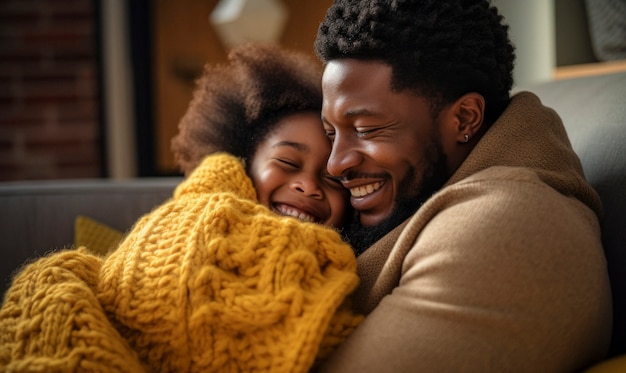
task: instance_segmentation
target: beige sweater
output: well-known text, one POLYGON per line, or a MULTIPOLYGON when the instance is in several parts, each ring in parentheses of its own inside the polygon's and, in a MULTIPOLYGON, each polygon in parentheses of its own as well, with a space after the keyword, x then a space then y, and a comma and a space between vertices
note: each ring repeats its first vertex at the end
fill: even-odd
POLYGON ((534 94, 520 93, 516 97, 441 191, 431 198, 407 221, 383 238, 358 258, 358 270, 362 282, 355 295, 357 310, 367 313, 366 319, 320 371, 340 372, 575 372, 602 358, 608 349, 612 323, 610 287, 601 243, 598 218, 602 210, 598 196, 585 181, 579 160, 572 150, 558 114, 542 106, 534 94))

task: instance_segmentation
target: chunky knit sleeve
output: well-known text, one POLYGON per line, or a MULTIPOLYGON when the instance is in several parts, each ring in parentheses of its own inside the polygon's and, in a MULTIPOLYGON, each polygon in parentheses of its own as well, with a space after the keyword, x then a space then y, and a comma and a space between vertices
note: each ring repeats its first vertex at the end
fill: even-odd
POLYGON ((142 372, 143 368, 136 354, 110 323, 99 304, 94 291, 97 285, 102 260, 83 249, 54 252, 29 264, 18 274, 6 295, 0 314, 0 372, 11 372, 142 372))

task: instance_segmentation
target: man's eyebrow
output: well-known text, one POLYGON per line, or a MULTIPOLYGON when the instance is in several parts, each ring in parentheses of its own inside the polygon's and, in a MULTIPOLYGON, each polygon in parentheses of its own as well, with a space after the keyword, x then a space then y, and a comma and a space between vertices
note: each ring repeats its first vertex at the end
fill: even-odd
POLYGON ((282 147, 285 146, 295 148, 296 150, 303 151, 308 151, 310 150, 308 146, 304 144, 296 142, 290 141, 281 141, 272 145, 272 148, 282 147))
MULTIPOLYGON (((345 112, 342 114, 344 118, 351 118, 359 116, 368 117, 382 117, 382 114, 372 111, 368 109, 363 108, 361 109, 357 109, 349 110, 345 112)), ((321 118, 323 122, 328 123, 328 122, 322 113, 321 118)))
POLYGON ((381 116, 381 114, 370 110, 365 108, 361 108, 363 109, 359 109, 349 110, 344 113, 345 118, 346 117, 363 116, 369 116, 376 117, 381 116))

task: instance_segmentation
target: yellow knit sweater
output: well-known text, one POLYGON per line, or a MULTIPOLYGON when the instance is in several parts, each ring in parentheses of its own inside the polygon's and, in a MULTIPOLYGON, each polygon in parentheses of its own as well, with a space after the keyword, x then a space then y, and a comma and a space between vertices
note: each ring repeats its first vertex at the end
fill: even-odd
POLYGON ((95 257, 82 248, 54 253, 25 267, 14 280, 0 311, 0 367, 1 371, 254 372, 305 372, 346 338, 363 318, 349 311, 347 295, 357 286, 356 263, 350 247, 330 228, 276 215, 256 202, 255 191, 240 162, 231 156, 219 154, 207 158, 175 191, 173 198, 140 219, 114 253, 106 258, 95 257))

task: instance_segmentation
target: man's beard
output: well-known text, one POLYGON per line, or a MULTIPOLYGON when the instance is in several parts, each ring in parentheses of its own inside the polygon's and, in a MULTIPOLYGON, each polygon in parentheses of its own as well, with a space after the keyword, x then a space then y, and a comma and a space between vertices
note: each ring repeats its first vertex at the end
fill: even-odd
POLYGON ((415 176, 417 172, 415 168, 411 168, 400 183, 394 209, 389 216, 379 223, 373 226, 365 226, 361 224, 358 213, 344 229, 344 237, 353 248, 357 256, 364 252, 374 243, 414 214, 427 199, 444 185, 448 178, 446 157, 437 141, 433 141, 429 159, 422 183, 418 186, 414 185, 415 176), (415 194, 417 187, 420 191, 415 194))

